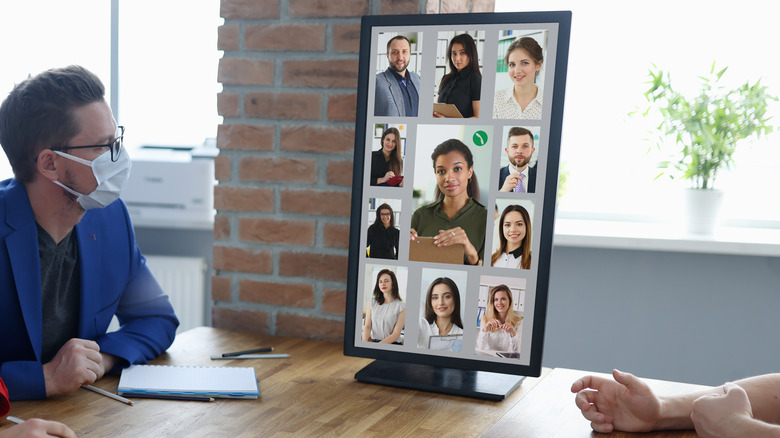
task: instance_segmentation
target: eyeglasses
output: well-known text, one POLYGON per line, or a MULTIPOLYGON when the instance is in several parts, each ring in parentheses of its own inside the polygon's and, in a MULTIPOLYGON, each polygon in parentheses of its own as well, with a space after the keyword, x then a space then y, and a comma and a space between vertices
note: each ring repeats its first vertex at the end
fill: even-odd
POLYGON ((109 148, 111 156, 111 161, 115 162, 119 157, 123 148, 123 137, 125 129, 123 126, 118 126, 115 136, 115 140, 107 144, 96 145, 76 146, 52 147, 49 150, 58 151, 62 151, 71 149, 92 148, 109 148))

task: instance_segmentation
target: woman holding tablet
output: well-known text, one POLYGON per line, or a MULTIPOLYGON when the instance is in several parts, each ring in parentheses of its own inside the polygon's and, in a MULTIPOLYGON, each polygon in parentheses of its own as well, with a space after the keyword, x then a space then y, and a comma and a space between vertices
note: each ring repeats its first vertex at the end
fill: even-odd
POLYGON ((397 259, 400 231, 394 226, 394 215, 393 210, 387 203, 383 203, 377 208, 375 222, 368 228, 367 235, 367 246, 369 249, 369 258, 397 259))
POLYGON ((500 227, 499 238, 500 245, 498 249, 491 257, 491 266, 498 267, 530 269, 531 265, 531 227, 530 216, 528 212, 523 206, 517 205, 509 205, 504 210, 501 215, 498 225, 500 227))
POLYGON ((454 281, 447 277, 439 277, 432 282, 427 291, 424 313, 424 317, 420 321, 417 348, 429 348, 430 336, 449 335, 463 335, 463 326, 460 313, 460 296, 458 288, 454 281))
MULTIPOLYGON (((455 105, 463 118, 474 118, 479 117, 481 90, 481 74, 479 70, 478 55, 476 44, 473 38, 468 34, 462 34, 453 37, 448 46, 450 72, 443 77, 440 83, 438 91, 438 103, 449 103, 455 105)), ((444 115, 434 112, 434 117, 445 117, 444 115)))
POLYGON ((437 146, 431 156, 437 184, 435 195, 435 202, 419 208, 413 213, 411 221, 410 240, 415 241, 419 236, 434 237, 434 244, 441 248, 459 243, 464 246, 464 264, 477 265, 482 261, 484 250, 487 209, 478 202, 479 187, 474 170, 473 157, 468 147, 460 140, 450 139, 437 146))
POLYGON ((511 353, 519 353, 522 334, 522 322, 523 318, 514 313, 512 295, 508 286, 502 284, 491 289, 486 310, 481 322, 481 329, 477 338, 476 349, 482 350, 482 354, 488 354, 492 355, 496 352, 511 353))
POLYGON ((383 132, 381 139, 382 149, 372 152, 370 182, 371 186, 403 186, 402 179, 395 177, 401 177, 403 163, 401 151, 401 138, 399 130, 394 127, 390 127, 383 132))
POLYGON ((361 340, 368 342, 375 342, 388 344, 393 343, 403 343, 398 341, 405 322, 405 304, 400 297, 398 283, 394 272, 389 269, 383 269, 378 274, 370 305, 366 315, 361 340))
POLYGON ((513 84, 512 88, 500 90, 495 94, 493 115, 493 119, 542 119, 542 104, 543 98, 542 91, 536 85, 536 78, 542 68, 543 58, 543 50, 535 39, 528 37, 523 37, 516 40, 509 46, 504 60, 508 67, 508 74, 513 84))

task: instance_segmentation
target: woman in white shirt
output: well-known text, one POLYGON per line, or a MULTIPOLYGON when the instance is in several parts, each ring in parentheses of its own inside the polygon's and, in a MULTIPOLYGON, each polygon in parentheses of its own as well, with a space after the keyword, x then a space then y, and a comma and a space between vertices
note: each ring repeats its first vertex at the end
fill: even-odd
MULTIPOLYGON (((454 281, 447 277, 440 277, 433 281, 428 288, 424 312, 424 316, 420 321, 420 327, 417 348, 429 348, 430 337, 434 335, 463 335, 463 325, 460 311, 461 301, 458 288, 454 281)), ((459 344, 453 343, 446 348, 455 351, 461 350, 455 345, 462 345, 461 341, 459 344)))
POLYGON ((496 267, 531 269, 531 227, 530 216, 527 210, 521 205, 509 205, 504 210, 501 215, 498 226, 502 229, 499 233, 499 240, 500 244, 498 250, 491 257, 491 266, 496 267))
POLYGON ((495 94, 493 114, 493 119, 542 119, 542 91, 536 85, 536 79, 542 67, 543 59, 543 53, 542 49, 536 40, 530 37, 523 37, 516 40, 509 46, 504 60, 508 67, 508 74, 513 84, 512 88, 500 90, 495 94))
POLYGON ((405 322, 405 304, 400 297, 398 283, 394 272, 389 269, 384 269, 379 272, 370 305, 366 314, 361 340, 368 342, 376 342, 388 344, 393 343, 403 343, 398 341, 405 322))
POLYGON ((508 286, 502 284, 491 289, 488 300, 486 311, 482 318, 480 331, 477 340, 476 349, 483 354, 488 354, 492 355, 496 352, 506 352, 519 353, 522 334, 522 317, 514 313, 512 295, 508 286))

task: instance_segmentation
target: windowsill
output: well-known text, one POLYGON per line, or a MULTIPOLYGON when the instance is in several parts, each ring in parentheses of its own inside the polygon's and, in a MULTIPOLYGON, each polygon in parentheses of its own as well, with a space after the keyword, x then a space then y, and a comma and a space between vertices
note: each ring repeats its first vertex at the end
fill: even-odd
POLYGON ((626 222, 566 219, 556 218, 554 245, 559 246, 637 250, 756 256, 767 256, 780 257, 780 229, 757 228, 719 227, 712 236, 687 235, 682 224, 626 222))

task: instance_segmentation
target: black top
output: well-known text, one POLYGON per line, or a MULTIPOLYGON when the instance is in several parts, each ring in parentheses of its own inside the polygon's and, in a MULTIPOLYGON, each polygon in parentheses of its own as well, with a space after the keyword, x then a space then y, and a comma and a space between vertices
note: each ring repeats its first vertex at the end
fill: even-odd
POLYGON ((389 162, 385 158, 382 149, 372 152, 371 166, 370 183, 371 186, 376 186, 380 185, 385 186, 385 183, 378 184, 377 180, 384 177, 390 169, 389 168, 389 162))
POLYGON ((371 225, 368 230, 367 245, 370 249, 369 254, 369 258, 397 259, 400 231, 394 227, 385 228, 381 223, 371 225))
POLYGON ((481 94, 481 75, 470 69, 464 69, 455 73, 444 83, 438 97, 438 103, 447 103, 454 104, 458 109, 464 118, 474 117, 474 113, 472 101, 479 101, 481 94))

